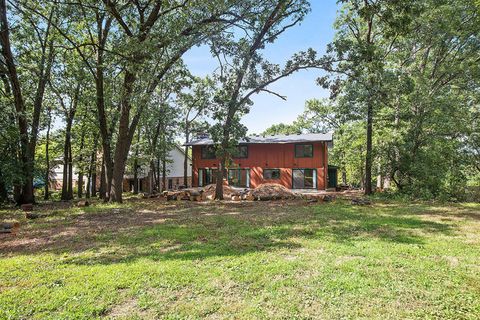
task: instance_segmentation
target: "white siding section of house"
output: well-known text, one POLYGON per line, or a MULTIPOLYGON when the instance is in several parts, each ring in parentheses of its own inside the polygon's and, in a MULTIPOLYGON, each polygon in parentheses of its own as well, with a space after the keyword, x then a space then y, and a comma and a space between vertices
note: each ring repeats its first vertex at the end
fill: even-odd
MULTIPOLYGON (((174 149, 170 151, 168 158, 171 162, 167 164, 167 177, 183 177, 184 169, 184 152, 179 150, 179 147, 175 147, 174 149)), ((191 159, 188 159, 188 177, 191 177, 192 173, 191 159)))

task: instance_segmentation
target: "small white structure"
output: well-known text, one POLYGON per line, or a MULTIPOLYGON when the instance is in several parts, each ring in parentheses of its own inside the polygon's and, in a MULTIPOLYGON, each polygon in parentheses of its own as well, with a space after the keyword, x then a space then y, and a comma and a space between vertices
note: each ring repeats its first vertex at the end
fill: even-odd
POLYGON ((166 169, 167 173, 167 189, 178 189, 179 186, 191 186, 192 166, 192 162, 190 157, 188 157, 187 164, 187 182, 184 181, 184 162, 185 152, 183 148, 177 145, 169 152, 168 158, 171 162, 167 163, 166 169))
MULTIPOLYGON (((191 186, 192 166, 191 158, 188 156, 187 165, 187 181, 184 181, 184 158, 185 152, 183 148, 178 145, 176 145, 169 153, 167 157, 168 161, 166 167, 166 189, 173 190, 183 187, 191 186)), ((150 172, 150 166, 147 163, 138 169, 137 176, 139 188, 139 191, 150 191, 150 185, 153 180, 153 173, 150 172)), ((123 186, 124 191, 133 191, 134 187, 134 178, 132 174, 125 175, 123 186)), ((160 176, 160 182, 162 185, 164 177, 160 176)), ((160 175, 163 174, 160 169, 160 175)))

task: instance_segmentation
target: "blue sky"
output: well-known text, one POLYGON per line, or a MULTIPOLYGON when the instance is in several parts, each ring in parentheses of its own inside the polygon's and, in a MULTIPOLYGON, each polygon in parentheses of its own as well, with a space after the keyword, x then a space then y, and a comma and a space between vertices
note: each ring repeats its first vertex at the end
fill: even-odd
MULTIPOLYGON (((281 80, 268 88, 287 97, 286 101, 264 92, 253 97, 254 104, 251 109, 249 114, 244 117, 242 121, 249 129, 249 134, 260 133, 273 124, 280 123, 291 123, 303 111, 306 99, 328 97, 328 92, 315 84, 316 78, 322 74, 320 70, 310 70, 299 72, 281 80)), ((288 59, 296 52, 310 48, 315 49, 318 53, 323 54, 328 43, 332 41, 334 34, 333 25, 337 9, 336 0, 311 0, 311 10, 302 23, 287 31, 274 43, 269 45, 264 51, 264 55, 272 62, 281 64, 288 59)), ((208 48, 204 47, 191 49, 184 57, 184 61, 194 75, 204 76, 213 72, 217 66, 216 60, 212 58, 208 48)))

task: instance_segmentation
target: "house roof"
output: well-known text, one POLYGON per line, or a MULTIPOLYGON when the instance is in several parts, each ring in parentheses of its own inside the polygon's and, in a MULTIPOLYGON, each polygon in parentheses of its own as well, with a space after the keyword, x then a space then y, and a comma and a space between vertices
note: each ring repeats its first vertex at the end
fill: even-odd
MULTIPOLYGON (((243 139, 238 142, 241 144, 282 144, 293 143, 316 142, 323 142, 321 141, 329 142, 333 141, 333 133, 329 132, 324 134, 305 134, 283 135, 259 136, 250 136, 243 139)), ((200 139, 193 140, 185 144, 189 146, 202 145, 213 145, 214 143, 212 139, 208 138, 202 138, 200 139)))

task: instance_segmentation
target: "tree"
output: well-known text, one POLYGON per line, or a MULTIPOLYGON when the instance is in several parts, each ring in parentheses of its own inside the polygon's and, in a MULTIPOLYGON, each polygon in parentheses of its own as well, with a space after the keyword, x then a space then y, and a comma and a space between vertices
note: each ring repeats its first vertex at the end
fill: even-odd
POLYGON ((336 22, 337 33, 334 42, 329 45, 329 58, 333 65, 326 70, 338 75, 336 79, 330 82, 323 78, 319 81, 323 86, 332 89, 332 96, 342 93, 345 99, 349 99, 349 104, 353 106, 355 110, 348 110, 349 113, 365 119, 366 133, 365 178, 365 194, 372 194, 373 130, 375 112, 382 103, 386 93, 384 84, 385 72, 385 60, 391 52, 399 36, 407 31, 412 19, 412 12, 415 7, 410 1, 362 0, 351 0, 346 1, 336 22))
POLYGON ((137 104, 138 93, 148 95, 152 93, 168 71, 188 49, 204 40, 208 36, 221 30, 238 20, 243 19, 244 13, 249 11, 253 5, 249 3, 239 4, 235 1, 230 2, 218 1, 206 4, 202 1, 188 1, 167 3, 158 0, 143 4, 136 2, 129 2, 122 6, 110 0, 103 0, 102 5, 87 1, 80 1, 76 4, 85 18, 77 22, 87 26, 89 39, 72 39, 66 31, 61 32, 77 51, 95 79, 97 88, 97 109, 103 149, 107 185, 106 189, 111 201, 122 202, 122 182, 125 164, 137 124, 143 111, 142 104, 137 104), (118 103, 119 114, 117 130, 108 125, 103 92, 104 53, 108 51, 115 55, 122 66, 121 71, 123 82, 119 90, 118 103), (142 78, 138 76, 151 75, 152 82, 150 86, 142 89, 138 84, 142 78), (94 64, 89 59, 92 50, 97 53, 94 64), (117 32, 115 38, 109 36, 113 27, 117 32), (109 47, 109 39, 115 42, 113 48, 109 47), (96 23, 92 23, 92 15, 96 17, 96 23), (116 139, 114 146, 111 140, 115 135, 116 139), (156 62, 153 70, 151 62, 156 62))
MULTIPOLYGON (((187 82, 186 86, 188 91, 179 92, 177 99, 177 104, 179 108, 181 120, 181 125, 185 139, 185 144, 188 144, 192 135, 208 131, 207 130, 208 124, 199 120, 204 116, 207 115, 211 106, 211 101, 214 85, 212 80, 208 77, 204 79, 196 77, 192 77, 190 81, 187 82)), ((189 150, 189 146, 185 145, 184 158, 184 184, 187 186, 189 150)))
POLYGON ((25 12, 18 2, 7 8, 6 0, 0 0, 0 40, 2 59, 5 65, 5 74, 7 75, 9 88, 15 109, 16 122, 18 127, 18 135, 20 148, 19 155, 23 178, 20 184, 15 187, 15 197, 18 204, 34 202, 33 183, 33 172, 41 111, 43 106, 43 101, 46 85, 49 78, 54 58, 54 35, 52 31, 52 24, 58 19, 55 6, 43 3, 31 3, 38 7, 37 11, 42 11, 47 18, 45 23, 41 23, 37 18, 25 12), (12 38, 11 30, 8 18, 15 16, 19 23, 12 38), (26 69, 21 68, 23 59, 35 65, 35 70, 31 73, 26 69))
POLYGON ((287 62, 283 68, 276 64, 269 63, 259 52, 267 45, 275 41, 281 34, 301 21, 309 9, 308 3, 304 1, 263 1, 258 9, 260 13, 254 14, 248 24, 236 26, 244 36, 236 40, 231 34, 214 38, 212 42, 212 51, 217 57, 220 62, 219 71, 215 79, 220 84, 214 98, 215 106, 213 118, 218 122, 210 129, 217 149, 216 153, 219 160, 219 166, 217 177, 215 199, 223 199, 223 181, 226 171, 226 167, 231 155, 235 151, 235 147, 239 139, 245 136, 246 129, 240 122, 241 115, 245 114, 252 103, 250 98, 254 93, 266 92, 284 99, 280 94, 267 90, 269 85, 299 70, 308 68, 319 67, 321 63, 316 58, 316 53, 312 50, 294 55, 292 59, 287 62))

